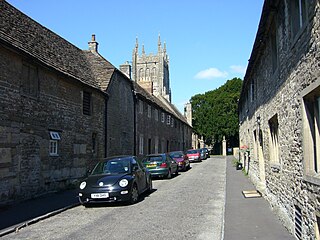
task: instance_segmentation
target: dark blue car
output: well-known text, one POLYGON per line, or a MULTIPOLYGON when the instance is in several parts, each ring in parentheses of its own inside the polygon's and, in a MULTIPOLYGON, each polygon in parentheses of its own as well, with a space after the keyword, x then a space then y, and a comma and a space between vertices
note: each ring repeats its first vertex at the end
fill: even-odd
POLYGON ((139 195, 146 191, 152 191, 152 182, 151 175, 147 169, 139 162, 135 156, 118 156, 107 158, 97 163, 90 175, 83 181, 79 184, 79 199, 82 205, 86 206, 92 203, 111 202, 121 201, 133 204, 139 200, 139 195))

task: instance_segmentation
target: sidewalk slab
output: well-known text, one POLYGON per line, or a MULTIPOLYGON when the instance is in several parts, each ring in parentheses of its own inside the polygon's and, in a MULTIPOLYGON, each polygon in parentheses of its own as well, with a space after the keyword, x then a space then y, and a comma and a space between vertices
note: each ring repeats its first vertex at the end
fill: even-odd
POLYGON ((256 191, 254 186, 241 170, 236 170, 236 166, 233 166, 234 157, 228 156, 227 159, 226 194, 225 219, 224 232, 224 240, 235 240, 233 239, 242 240, 254 239, 263 240, 277 240, 296 239, 285 228, 277 217, 272 211, 268 202, 257 194, 255 197, 245 197, 243 191, 253 192, 256 191))
POLYGON ((12 205, 5 208, 0 209, 0 237, 7 234, 15 231, 23 227, 34 223, 51 216, 59 213, 68 209, 79 205, 79 201, 77 195, 77 189, 72 189, 59 192, 49 193, 37 198, 28 200, 23 202, 12 205))

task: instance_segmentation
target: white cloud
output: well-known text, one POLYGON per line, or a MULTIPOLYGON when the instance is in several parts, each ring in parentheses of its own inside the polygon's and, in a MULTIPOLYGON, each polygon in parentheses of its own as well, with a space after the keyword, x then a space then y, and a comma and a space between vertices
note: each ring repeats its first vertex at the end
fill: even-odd
POLYGON ((197 73, 195 76, 196 79, 208 79, 219 78, 223 78, 228 76, 228 73, 224 71, 220 71, 219 69, 215 68, 208 68, 210 69, 203 70, 197 73))
POLYGON ((230 67, 230 68, 233 72, 238 73, 245 74, 246 70, 246 67, 238 65, 233 65, 231 66, 230 67))

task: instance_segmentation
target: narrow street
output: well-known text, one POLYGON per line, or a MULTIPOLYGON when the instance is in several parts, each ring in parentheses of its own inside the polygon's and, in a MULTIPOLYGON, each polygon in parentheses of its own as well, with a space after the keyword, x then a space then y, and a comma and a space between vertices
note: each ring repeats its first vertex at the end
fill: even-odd
POLYGON ((169 180, 153 180, 153 186, 154 190, 151 194, 142 196, 141 201, 134 205, 111 204, 89 208, 79 206, 68 210, 22 229, 18 232, 9 234, 3 237, 3 239, 127 239, 176 239, 221 239, 223 235, 226 181, 226 157, 215 157, 205 160, 200 163, 193 163, 192 167, 189 171, 180 173, 179 175, 169 180))

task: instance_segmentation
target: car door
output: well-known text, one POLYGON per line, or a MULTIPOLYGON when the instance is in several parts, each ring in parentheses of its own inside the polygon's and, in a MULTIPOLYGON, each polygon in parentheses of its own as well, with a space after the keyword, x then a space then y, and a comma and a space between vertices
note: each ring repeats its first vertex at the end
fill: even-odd
POLYGON ((168 155, 167 157, 167 161, 170 163, 171 167, 171 172, 173 173, 177 172, 178 165, 176 161, 168 155))
POLYGON ((134 172, 135 176, 136 174, 136 179, 138 186, 138 188, 140 192, 144 190, 147 186, 146 176, 146 172, 144 168, 138 160, 134 159, 132 161, 134 172))

